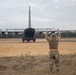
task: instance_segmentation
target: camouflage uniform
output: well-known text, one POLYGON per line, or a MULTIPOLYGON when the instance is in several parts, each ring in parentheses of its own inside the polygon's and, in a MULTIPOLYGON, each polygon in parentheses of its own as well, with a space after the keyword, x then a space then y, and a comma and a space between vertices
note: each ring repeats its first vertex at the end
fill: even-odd
POLYGON ((49 56, 50 68, 51 73, 53 69, 53 65, 55 62, 56 68, 57 73, 59 70, 59 56, 58 45, 60 38, 60 34, 59 32, 57 36, 56 34, 51 36, 51 37, 48 36, 48 32, 47 31, 45 37, 47 40, 49 45, 50 53, 49 51, 49 56))
POLYGON ((56 68, 57 73, 59 70, 59 52, 57 51, 51 51, 49 52, 49 56, 50 68, 51 73, 53 69, 53 65, 55 62, 56 68))

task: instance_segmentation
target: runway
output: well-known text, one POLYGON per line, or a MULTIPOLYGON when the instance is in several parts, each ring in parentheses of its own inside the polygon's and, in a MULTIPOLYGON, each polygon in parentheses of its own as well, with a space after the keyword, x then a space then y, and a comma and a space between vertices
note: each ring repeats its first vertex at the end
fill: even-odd
MULTIPOLYGON (((6 57, 10 56, 14 56, 27 55, 34 55, 32 56, 41 55, 48 55, 49 49, 48 44, 46 40, 47 39, 37 39, 35 43, 33 42, 32 41, 28 43, 26 42, 23 43, 21 39, 0 39, 0 55, 1 57, 8 56, 6 57)), ((75 43, 76 39, 75 38, 73 39, 61 39, 60 43, 59 44, 59 51, 61 55, 64 54, 75 54, 76 52, 76 41, 75 43)))

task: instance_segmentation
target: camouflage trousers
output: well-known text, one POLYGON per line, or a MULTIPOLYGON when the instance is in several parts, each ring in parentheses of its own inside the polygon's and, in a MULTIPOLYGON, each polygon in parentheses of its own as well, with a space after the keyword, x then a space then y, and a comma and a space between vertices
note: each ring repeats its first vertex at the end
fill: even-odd
POLYGON ((51 73, 53 70, 53 66, 55 62, 55 64, 57 73, 59 70, 59 52, 57 51, 51 51, 49 52, 49 56, 50 68, 51 73))

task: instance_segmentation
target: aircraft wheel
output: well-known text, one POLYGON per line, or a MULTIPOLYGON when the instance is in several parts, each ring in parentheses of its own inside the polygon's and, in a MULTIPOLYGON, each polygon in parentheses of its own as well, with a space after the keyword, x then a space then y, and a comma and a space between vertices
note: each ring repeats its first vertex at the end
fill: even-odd
POLYGON ((34 38, 33 42, 37 41, 35 40, 34 38))
POLYGON ((22 43, 23 42, 26 40, 22 39, 22 43))

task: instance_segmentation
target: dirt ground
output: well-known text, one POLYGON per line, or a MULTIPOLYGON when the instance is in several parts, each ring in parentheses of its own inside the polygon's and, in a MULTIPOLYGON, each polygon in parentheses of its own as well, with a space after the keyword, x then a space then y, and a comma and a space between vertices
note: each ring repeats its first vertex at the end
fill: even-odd
MULTIPOLYGON (((48 55, 49 50, 47 41, 44 39, 37 39, 36 42, 33 43, 32 41, 28 43, 26 42, 23 43, 21 39, 0 39, 0 55, 1 57, 8 56, 13 56, 28 55, 48 55)), ((76 38, 72 38, 74 39, 61 39, 60 43, 59 44, 59 51, 61 55, 64 54, 76 54, 76 38)))
POLYGON ((37 39, 37 40, 34 44, 32 41, 28 43, 26 42, 23 43, 21 39, 0 39, 0 75, 72 75, 76 75, 76 39, 74 38, 72 39, 61 39, 60 43, 59 44, 60 60, 60 69, 59 74, 56 73, 56 68, 54 64, 54 67, 53 74, 50 73, 49 65, 49 61, 48 54, 49 50, 47 41, 44 39, 37 39))

